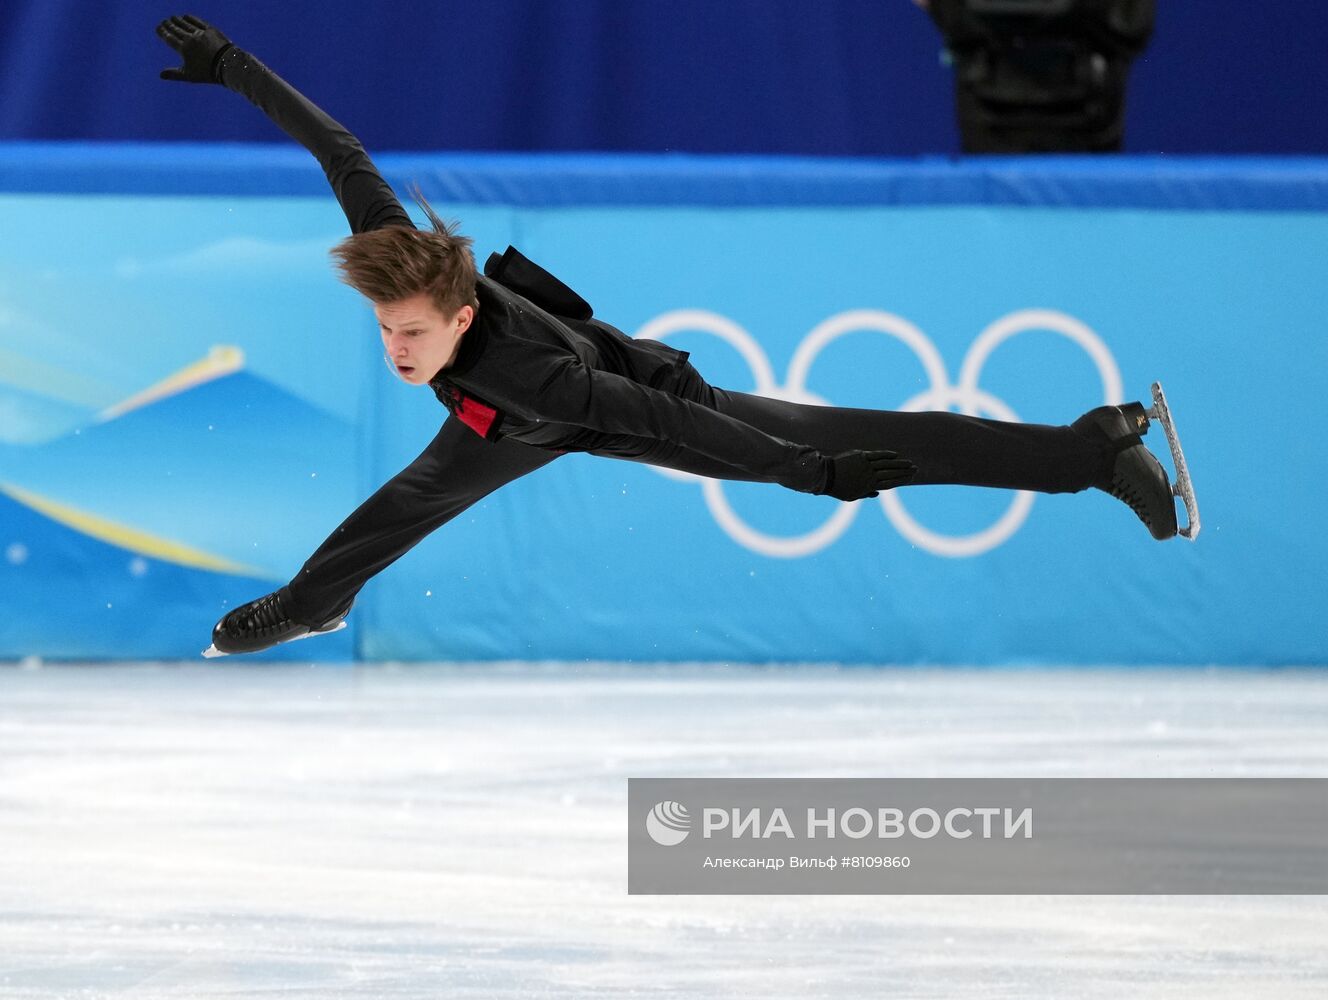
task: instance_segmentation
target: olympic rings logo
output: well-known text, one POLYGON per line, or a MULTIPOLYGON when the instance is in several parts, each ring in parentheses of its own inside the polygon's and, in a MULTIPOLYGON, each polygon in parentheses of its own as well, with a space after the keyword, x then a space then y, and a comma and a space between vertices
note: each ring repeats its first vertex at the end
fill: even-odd
MULTIPOLYGON (((771 361, 759 343, 745 329, 724 316, 704 310, 685 309, 667 312, 644 324, 634 336, 659 341, 682 331, 710 333, 735 348, 754 375, 756 394, 801 403, 829 405, 829 401, 807 389, 815 358, 832 342, 852 332, 880 332, 909 346, 923 366, 930 386, 896 408, 908 412, 955 409, 967 415, 1015 421, 1020 418, 1007 403, 978 387, 983 368, 998 346, 1025 331, 1052 331, 1078 344, 1095 365, 1101 378, 1104 403, 1118 403, 1124 398, 1119 368, 1103 340, 1083 322, 1060 311, 1041 309, 1020 310, 994 321, 977 336, 962 361, 958 380, 952 384, 938 349, 916 325, 893 313, 868 309, 847 311, 828 318, 812 330, 795 351, 783 385, 777 383, 771 361)), ((775 536, 757 530, 738 517, 724 493, 722 481, 656 467, 657 472, 675 480, 699 482, 708 507, 719 526, 737 542, 752 551, 774 558, 802 558, 834 544, 853 522, 860 504, 842 503, 820 527, 799 536, 775 536)), ((989 528, 967 535, 945 535, 925 527, 907 511, 898 491, 887 491, 878 498, 887 518, 908 541, 937 556, 960 558, 977 556, 1003 544, 1023 525, 1033 505, 1034 493, 1016 490, 1006 511, 989 528)))

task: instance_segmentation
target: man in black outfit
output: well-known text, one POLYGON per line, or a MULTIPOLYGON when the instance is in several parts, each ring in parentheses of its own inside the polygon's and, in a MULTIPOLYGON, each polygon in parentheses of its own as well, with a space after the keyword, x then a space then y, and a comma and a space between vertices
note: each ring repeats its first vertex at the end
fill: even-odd
POLYGON ((430 386, 451 414, 422 454, 353 512, 314 553, 289 584, 224 616, 212 632, 215 653, 247 652, 339 628, 363 584, 437 528, 489 493, 569 452, 587 452, 725 479, 768 482, 852 502, 907 483, 987 486, 1055 493, 1098 487, 1126 501, 1159 540, 1177 534, 1174 503, 1166 473, 1138 437, 1149 425, 1141 404, 1099 407, 1067 427, 1007 423, 948 413, 906 413, 802 405, 711 387, 680 352, 658 342, 635 340, 598 319, 583 298, 513 249, 492 257, 477 276, 467 240, 450 231, 418 196, 434 228, 418 230, 354 137, 251 55, 199 19, 187 15, 162 22, 156 33, 183 57, 183 66, 163 71, 163 79, 220 84, 246 97, 318 159, 354 233, 334 250, 345 280, 373 302, 388 359, 404 382, 430 386))

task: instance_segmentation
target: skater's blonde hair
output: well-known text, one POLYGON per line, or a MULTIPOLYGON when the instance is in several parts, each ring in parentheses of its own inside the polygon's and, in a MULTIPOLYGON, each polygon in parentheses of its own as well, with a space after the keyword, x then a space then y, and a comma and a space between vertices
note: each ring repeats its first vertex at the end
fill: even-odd
POLYGON ((475 295, 476 267, 471 248, 472 240, 455 232, 455 224, 449 225, 438 216, 416 187, 411 193, 430 221, 432 230, 401 226, 391 226, 353 235, 334 247, 331 253, 342 280, 374 303, 396 302, 421 293, 427 294, 444 317, 451 317, 464 305, 479 306, 475 295))

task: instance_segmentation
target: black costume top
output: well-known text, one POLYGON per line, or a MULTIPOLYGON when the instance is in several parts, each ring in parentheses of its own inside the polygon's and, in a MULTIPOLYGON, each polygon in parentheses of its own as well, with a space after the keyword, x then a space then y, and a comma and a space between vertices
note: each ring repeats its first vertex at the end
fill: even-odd
MULTIPOLYGON (((492 444, 507 439, 553 452, 586 451, 609 452, 625 437, 672 442, 764 480, 812 494, 826 490, 829 458, 812 448, 785 441, 717 411, 655 387, 687 361, 687 355, 660 343, 633 339, 593 317, 591 308, 566 286, 510 248, 504 256, 493 255, 477 283, 478 310, 452 364, 435 375, 430 385, 452 414, 448 424, 460 423, 492 444)), ((249 99, 318 159, 354 233, 413 223, 356 138, 246 51, 233 47, 220 58, 220 82, 249 99)), ((493 459, 492 448, 455 448, 444 472, 464 506, 492 490, 482 469, 493 459)))
MULTIPOLYGON (((349 514, 289 582, 287 611, 297 620, 317 625, 345 614, 362 585, 433 531, 490 493, 573 450, 654 463, 699 475, 772 482, 806 492, 826 492, 835 454, 878 449, 888 442, 918 463, 916 481, 1062 492, 1110 481, 1115 450, 1068 427, 1007 423, 950 413, 903 413, 810 406, 713 388, 696 373, 683 354, 659 343, 634 340, 593 317, 590 307, 567 287, 511 249, 490 258, 476 288, 479 308, 452 364, 435 375, 430 385, 452 413, 420 455, 349 514)), ((356 139, 248 53, 231 47, 218 60, 221 83, 252 101, 317 157, 355 233, 391 226, 412 226, 411 220, 356 139)))

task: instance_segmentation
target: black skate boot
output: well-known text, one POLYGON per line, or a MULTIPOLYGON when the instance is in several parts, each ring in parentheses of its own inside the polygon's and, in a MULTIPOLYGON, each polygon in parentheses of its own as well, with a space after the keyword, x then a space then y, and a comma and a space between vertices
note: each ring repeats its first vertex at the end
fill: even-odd
POLYGON ((228 613, 215 625, 212 636, 213 646, 203 654, 209 657, 259 651, 281 643, 340 630, 351 607, 350 603, 340 612, 322 623, 311 623, 295 619, 290 610, 292 602, 288 587, 282 587, 277 591, 241 606, 228 613))
POLYGON ((1155 540, 1168 540, 1178 533, 1173 491, 1166 472, 1158 460, 1142 443, 1141 435, 1147 432, 1150 424, 1148 413, 1140 402, 1114 406, 1102 406, 1088 412, 1070 425, 1079 433, 1100 439, 1105 438, 1115 457, 1109 472, 1095 486, 1127 504, 1149 529, 1155 540))

